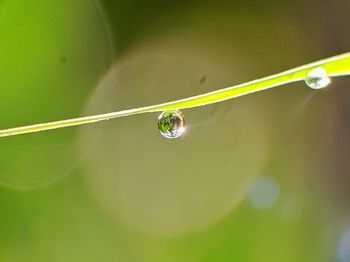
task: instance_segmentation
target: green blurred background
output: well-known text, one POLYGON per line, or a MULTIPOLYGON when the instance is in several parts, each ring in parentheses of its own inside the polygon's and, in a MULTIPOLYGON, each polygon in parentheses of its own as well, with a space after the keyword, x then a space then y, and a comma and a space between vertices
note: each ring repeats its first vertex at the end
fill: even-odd
MULTIPOLYGON (((132 262, 185 261, 277 261, 350 261, 350 207, 348 203, 350 184, 349 145, 350 79, 334 79, 330 88, 323 91, 311 91, 301 82, 218 104, 184 111, 188 125, 186 136, 176 140, 165 140, 157 131, 157 115, 151 114, 129 117, 92 125, 0 139, 0 261, 128 261, 132 262)), ((168 101, 202 93, 261 77, 323 58, 349 51, 350 42, 349 23, 350 2, 345 0, 247 1, 232 1, 88 0, 0 0, 0 126, 4 128, 119 110, 168 101)))

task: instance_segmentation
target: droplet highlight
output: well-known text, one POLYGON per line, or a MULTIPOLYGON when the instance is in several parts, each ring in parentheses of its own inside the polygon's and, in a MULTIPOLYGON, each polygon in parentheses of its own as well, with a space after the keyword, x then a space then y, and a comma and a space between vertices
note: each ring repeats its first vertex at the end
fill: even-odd
POLYGON ((160 132, 163 137, 170 139, 179 138, 185 131, 185 119, 183 113, 177 110, 173 110, 171 111, 165 111, 160 114, 158 118, 158 127, 160 132))
POLYGON ((331 80, 328 75, 326 70, 323 68, 319 67, 319 68, 314 69, 307 73, 305 80, 306 83, 310 88, 318 90, 318 89, 322 89, 328 86, 331 82, 331 80))

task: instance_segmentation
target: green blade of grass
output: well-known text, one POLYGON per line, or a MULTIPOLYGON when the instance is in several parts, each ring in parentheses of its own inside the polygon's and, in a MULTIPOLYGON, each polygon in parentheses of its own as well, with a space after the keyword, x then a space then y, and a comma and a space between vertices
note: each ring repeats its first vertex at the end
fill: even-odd
POLYGON ((145 113, 157 112, 170 110, 192 108, 220 102, 230 99, 249 94, 290 83, 303 80, 308 72, 316 68, 321 67, 325 69, 330 77, 335 77, 339 76, 350 75, 350 52, 340 55, 322 60, 309 64, 291 69, 287 71, 242 84, 222 89, 199 95, 187 98, 165 103, 149 106, 96 115, 76 118, 52 122, 30 125, 26 126, 0 130, 0 137, 4 137, 49 130, 67 127, 77 126, 111 119, 145 113))

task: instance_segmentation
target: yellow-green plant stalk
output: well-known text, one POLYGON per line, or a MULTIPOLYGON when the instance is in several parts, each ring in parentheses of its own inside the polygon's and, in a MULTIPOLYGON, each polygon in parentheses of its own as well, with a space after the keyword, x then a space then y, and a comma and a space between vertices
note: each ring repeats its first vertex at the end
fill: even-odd
POLYGON ((230 99, 249 94, 290 83, 304 80, 309 72, 320 67, 327 72, 328 77, 333 77, 350 75, 350 53, 343 54, 291 69, 278 74, 273 75, 238 85, 214 91, 199 95, 165 103, 108 113, 64 120, 25 126, 0 130, 0 137, 4 137, 30 133, 55 129, 82 125, 111 119, 121 117, 145 113, 158 112, 197 107, 220 102, 230 99))

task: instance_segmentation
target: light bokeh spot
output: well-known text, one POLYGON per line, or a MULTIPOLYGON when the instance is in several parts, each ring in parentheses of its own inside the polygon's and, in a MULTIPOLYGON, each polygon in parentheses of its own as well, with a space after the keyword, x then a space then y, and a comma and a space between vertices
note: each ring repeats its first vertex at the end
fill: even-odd
MULTIPOLYGON (((84 168, 88 185, 98 204, 116 221, 138 232, 153 235, 173 236, 187 234, 205 229, 218 222, 233 211, 243 199, 249 188, 251 181, 261 173, 261 167, 264 161, 267 140, 265 124, 259 114, 258 103, 252 98, 243 100, 223 103, 190 110, 184 110, 188 128, 182 139, 168 140, 160 136, 157 127, 157 113, 116 119, 108 122, 83 127, 80 137, 81 155, 90 150, 84 168)), ((221 61, 221 54, 213 54, 198 47, 199 39, 181 42, 182 36, 167 40, 155 40, 151 43, 142 45, 118 61, 104 77, 93 94, 87 107, 86 114, 101 113, 170 101, 226 86, 234 81, 232 72, 237 65, 214 62, 221 61), (202 84, 198 80, 205 72, 209 72, 206 83, 202 84)), ((210 50, 221 50, 223 47, 218 46, 210 50)))
POLYGON ((258 179, 257 179, 253 185, 250 191, 249 198, 251 203, 257 208, 265 209, 266 208, 270 208, 274 206, 278 201, 280 196, 280 187, 278 183, 274 180, 270 178, 266 177, 262 177, 258 179))

